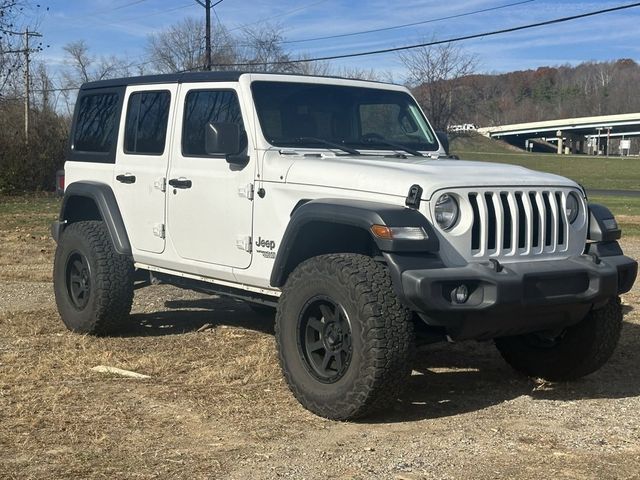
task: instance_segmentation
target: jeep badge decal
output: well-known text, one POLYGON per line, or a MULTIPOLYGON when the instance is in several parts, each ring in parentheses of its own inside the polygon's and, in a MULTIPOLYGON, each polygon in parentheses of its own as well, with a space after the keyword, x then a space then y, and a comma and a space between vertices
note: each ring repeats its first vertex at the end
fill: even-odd
POLYGON ((257 238, 256 245, 258 247, 265 247, 270 249, 268 250, 273 250, 275 247, 275 241, 263 239, 260 237, 257 238))
POLYGON ((275 259, 276 253, 274 250, 276 246, 276 242, 272 240, 269 240, 258 237, 255 243, 256 247, 258 247, 255 252, 262 254, 264 258, 275 259))

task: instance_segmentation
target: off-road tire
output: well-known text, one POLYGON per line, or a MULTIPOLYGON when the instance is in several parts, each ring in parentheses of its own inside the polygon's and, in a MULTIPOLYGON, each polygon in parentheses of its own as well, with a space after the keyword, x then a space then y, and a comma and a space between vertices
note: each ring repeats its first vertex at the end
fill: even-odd
POLYGON ((55 297, 59 313, 66 327, 71 331, 96 335, 107 335, 119 332, 127 323, 133 299, 133 288, 134 268, 131 259, 116 252, 104 223, 100 221, 82 221, 69 225, 63 232, 56 250, 53 273, 55 297), (79 307, 75 304, 68 283, 68 267, 70 260, 84 258, 88 268, 88 283, 90 287, 86 299, 86 305, 79 307))
POLYGON ((516 370, 526 375, 551 381, 566 381, 578 379, 594 372, 604 365, 613 353, 620 337, 623 317, 620 298, 612 298, 603 308, 591 311, 580 323, 567 328, 552 345, 541 345, 536 341, 535 334, 530 334, 496 339, 495 343, 503 358, 516 370))
POLYGON ((351 420, 371 414, 396 402, 410 374, 410 360, 413 343, 413 325, 411 312, 401 305, 393 289, 390 276, 386 267, 367 256, 352 254, 331 254, 311 258, 298 266, 286 281, 277 311, 275 331, 280 364, 285 378, 292 393, 305 408, 320 416, 337 420, 351 420), (319 296, 331 298, 341 305, 348 316, 351 329, 351 359, 342 377, 332 383, 322 382, 313 376, 302 351, 299 326, 305 305, 319 296))

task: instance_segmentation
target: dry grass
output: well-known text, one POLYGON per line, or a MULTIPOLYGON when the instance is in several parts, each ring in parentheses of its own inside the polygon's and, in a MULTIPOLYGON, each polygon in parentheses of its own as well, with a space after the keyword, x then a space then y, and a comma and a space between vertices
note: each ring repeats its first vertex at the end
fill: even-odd
MULTIPOLYGON (((626 298, 628 314, 621 347, 603 371, 573 384, 547 385, 517 376, 502 362, 490 343, 429 347, 417 357, 409 390, 395 410, 366 422, 346 424, 323 420, 304 411, 290 395, 279 373, 273 336, 273 319, 258 316, 240 302, 201 295, 164 286, 140 290, 136 295, 131 329, 121 337, 97 338, 67 333, 55 310, 50 280, 53 242, 45 236, 50 214, 0 210, 0 478, 410 478, 539 478, 543 473, 558 478, 638 478, 640 467, 640 379, 636 371, 640 360, 640 316, 634 307, 640 304, 638 287, 626 298), (90 371, 95 365, 108 365, 147 374, 150 380, 129 379, 90 371)), ((640 254, 640 240, 627 241, 624 246, 636 259, 640 254)))

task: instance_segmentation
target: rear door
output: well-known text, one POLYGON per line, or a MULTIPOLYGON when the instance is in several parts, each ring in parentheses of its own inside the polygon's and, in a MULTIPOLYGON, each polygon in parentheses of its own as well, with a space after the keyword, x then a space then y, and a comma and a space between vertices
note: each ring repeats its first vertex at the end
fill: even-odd
POLYGON ((114 171, 114 190, 132 246, 136 250, 154 253, 163 253, 165 246, 165 206, 166 176, 171 141, 168 132, 172 122, 177 84, 163 86, 151 85, 129 87, 125 95, 116 163, 114 171))
POLYGON ((248 115, 244 112, 240 100, 238 82, 181 84, 178 100, 180 111, 176 112, 175 132, 176 140, 172 148, 172 156, 168 177, 167 209, 167 235, 180 258, 207 264, 246 269, 251 263, 251 245, 253 202, 252 189, 255 171, 256 159, 251 137, 245 126, 248 115), (225 155, 207 155, 205 151, 205 132, 210 122, 234 123, 239 125, 248 160, 244 165, 229 164, 225 155))

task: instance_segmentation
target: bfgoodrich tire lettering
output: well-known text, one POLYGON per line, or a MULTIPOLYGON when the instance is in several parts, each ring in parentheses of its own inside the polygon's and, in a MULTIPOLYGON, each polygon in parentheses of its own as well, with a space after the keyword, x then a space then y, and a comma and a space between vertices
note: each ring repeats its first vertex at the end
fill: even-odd
POLYGON ((116 252, 111 242, 109 234, 103 222, 97 221, 85 221, 72 224, 65 229, 60 239, 56 252, 54 264, 54 289, 58 310, 66 327, 74 332, 104 335, 117 332, 127 322, 133 299, 133 264, 129 258, 116 252))
POLYGON ((546 337, 540 333, 496 339, 496 346, 505 360, 516 370, 532 377, 537 377, 552 381, 564 381, 577 379, 594 372, 604 365, 611 356, 619 340, 623 316, 619 298, 614 298, 603 308, 591 311, 581 322, 566 329, 554 337, 546 337))
POLYGON ((388 405, 397 399, 410 373, 410 353, 413 337, 413 326, 410 312, 402 306, 393 291, 389 274, 385 267, 366 256, 351 254, 332 254, 312 258, 299 265, 289 277, 283 289, 276 317, 276 339, 282 371, 292 392, 304 407, 323 417, 344 420, 362 417, 388 405), (316 309, 315 319, 328 326, 328 318, 335 318, 336 325, 327 329, 327 348, 334 348, 341 359, 334 357, 335 367, 332 372, 324 371, 307 358, 311 350, 302 344, 308 331, 305 309, 316 309))

